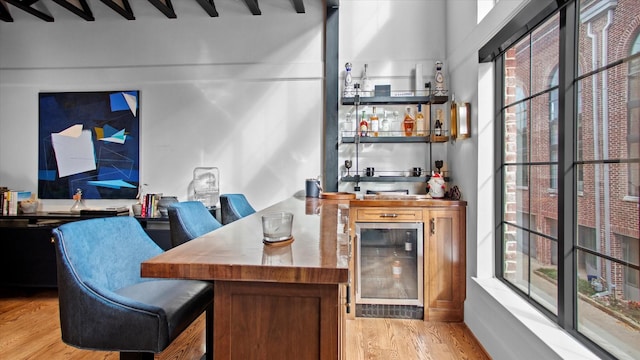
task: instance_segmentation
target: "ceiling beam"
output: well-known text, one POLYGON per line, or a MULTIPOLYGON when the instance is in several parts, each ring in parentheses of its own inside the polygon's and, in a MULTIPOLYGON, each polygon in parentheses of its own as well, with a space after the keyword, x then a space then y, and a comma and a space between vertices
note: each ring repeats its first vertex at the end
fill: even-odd
POLYGON ((148 1, 152 4, 159 10, 168 18, 177 18, 177 16, 175 12, 171 3, 171 0, 150 0, 148 1))
POLYGON ((4 0, 0 0, 0 20, 7 22, 12 22, 14 21, 8 9, 4 0))
POLYGON ((294 9, 295 9, 297 13, 305 13, 305 9, 304 5, 303 0, 293 0, 294 9))
POLYGON ((214 0, 197 0, 197 1, 206 12, 212 17, 218 17, 219 15, 216 9, 214 4, 214 0))
POLYGON ((250 10, 253 15, 261 15, 261 10, 260 10, 258 5, 257 0, 245 0, 246 3, 250 10))
POLYGON ((42 4, 35 4, 40 0, 27 0, 23 1, 15 0, 4 0, 8 3, 22 10, 43 20, 49 22, 53 22, 54 18, 51 15, 46 7, 42 4), (39 5, 39 9, 32 7, 33 4, 39 5))
POLYGON ((54 2, 70 11, 85 20, 90 21, 95 21, 95 19, 90 8, 85 0, 53 0, 54 2))
POLYGON ((128 20, 135 20, 135 17, 131 8, 129 4, 128 0, 99 0, 116 12, 128 20))

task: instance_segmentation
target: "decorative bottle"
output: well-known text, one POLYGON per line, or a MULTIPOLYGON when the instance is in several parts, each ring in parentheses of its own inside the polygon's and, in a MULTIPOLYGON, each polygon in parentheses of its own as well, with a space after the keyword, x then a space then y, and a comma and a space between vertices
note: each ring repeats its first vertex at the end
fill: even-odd
POLYGON ((349 61, 345 65, 345 74, 344 89, 343 96, 346 97, 354 97, 355 95, 355 91, 352 79, 352 75, 351 71, 352 69, 352 65, 349 61))
POLYGON ((369 118, 370 122, 369 121, 371 133, 373 137, 378 137, 379 133, 379 119, 376 113, 376 107, 373 107, 372 113, 369 118))
POLYGON ((359 136, 364 137, 368 136, 369 126, 365 115, 365 111, 363 109, 361 119, 359 125, 359 136))
POLYGON ((418 104, 417 107, 416 122, 415 127, 416 125, 416 136, 425 136, 425 121, 424 116, 422 112, 422 104, 418 104))
POLYGON ((412 136, 413 134, 415 124, 415 120, 412 114, 412 110, 411 107, 407 107, 405 111, 405 117, 404 115, 403 125, 404 135, 407 136, 412 136))

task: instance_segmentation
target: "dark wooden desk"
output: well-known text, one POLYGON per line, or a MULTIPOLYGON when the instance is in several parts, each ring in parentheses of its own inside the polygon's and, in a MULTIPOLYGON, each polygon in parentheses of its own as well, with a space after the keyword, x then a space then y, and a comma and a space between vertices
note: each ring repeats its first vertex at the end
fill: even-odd
POLYGON ((342 358, 345 314, 344 286, 348 281, 349 247, 346 238, 338 234, 338 218, 348 215, 348 202, 298 198, 291 198, 193 240, 142 263, 141 275, 147 277, 180 278, 214 281, 214 353, 216 359, 311 359, 322 360, 342 358), (295 240, 288 246, 264 245, 262 241, 261 214, 279 211, 294 212, 293 235, 295 240))
MULTIPOLYGON (((52 229, 67 222, 78 221, 97 217, 101 217, 105 215, 95 216, 66 213, 46 212, 37 212, 39 213, 0 216, 0 245, 3 249, 0 253, 0 286, 41 287, 56 287, 57 283, 55 249, 51 241, 51 233, 52 229)), ((163 249, 167 249, 171 247, 168 218, 137 218, 149 236, 163 249)))

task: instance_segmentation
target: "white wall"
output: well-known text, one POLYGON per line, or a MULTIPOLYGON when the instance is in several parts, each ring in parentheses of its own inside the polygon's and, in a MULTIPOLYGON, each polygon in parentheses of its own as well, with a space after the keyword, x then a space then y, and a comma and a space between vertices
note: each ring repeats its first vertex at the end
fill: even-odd
MULTIPOLYGON (((305 1, 306 14, 296 14, 289 0, 276 0, 260 3, 263 16, 253 16, 243 2, 217 4, 219 18, 209 18, 194 0, 173 2, 179 19, 168 19, 147 2, 132 2, 136 21, 127 21, 98 1, 90 2, 97 21, 86 22, 51 2, 45 2, 53 16, 63 21, 47 23, 10 6, 15 23, 0 23, 0 135, 0 185, 37 192, 38 106, 38 91, 85 91, 123 89, 139 89, 141 93, 141 182, 148 184, 146 191, 175 195, 186 201, 193 168, 199 166, 216 166, 220 168, 222 193, 244 192, 256 208, 263 208, 304 188, 304 179, 321 174, 323 117, 323 31, 324 5, 322 1, 305 1)), ((44 209, 66 208, 72 204, 71 200, 43 200, 44 209)))

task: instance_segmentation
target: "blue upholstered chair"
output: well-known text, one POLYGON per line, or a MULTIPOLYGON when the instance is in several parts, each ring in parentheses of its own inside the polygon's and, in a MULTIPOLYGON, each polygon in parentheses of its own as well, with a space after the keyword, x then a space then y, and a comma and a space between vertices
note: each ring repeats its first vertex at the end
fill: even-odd
POLYGON ((204 281, 142 278, 140 274, 140 262, 162 253, 162 249, 146 234, 137 220, 127 216, 122 216, 78 221, 65 224, 53 230, 56 252, 60 318, 62 339, 65 343, 79 348, 108 351, 119 351, 121 359, 153 359, 154 353, 162 352, 175 338, 206 310, 207 344, 206 359, 213 359, 212 311, 213 293, 212 284, 204 281))
POLYGON ((170 226, 172 248, 198 237, 223 226, 217 220, 209 211, 203 203, 199 201, 183 201, 185 202, 173 203, 168 208, 168 214, 170 226))
POLYGON ((222 224, 225 225, 244 217, 252 214, 256 212, 254 208, 250 204, 246 198, 243 194, 224 194, 220 196, 221 212, 222 224))

